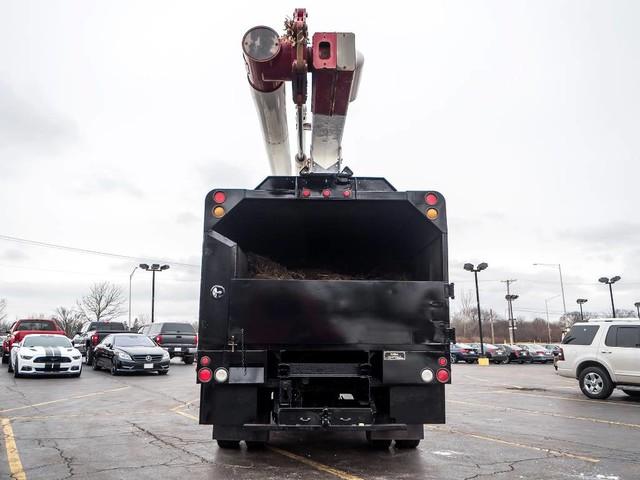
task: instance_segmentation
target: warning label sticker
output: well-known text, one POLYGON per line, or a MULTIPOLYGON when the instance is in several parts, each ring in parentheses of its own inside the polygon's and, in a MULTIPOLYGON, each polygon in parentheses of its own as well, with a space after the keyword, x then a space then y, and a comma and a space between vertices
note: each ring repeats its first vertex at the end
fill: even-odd
POLYGON ((406 352, 402 351, 384 351, 383 358, 385 360, 405 360, 406 358, 406 352))

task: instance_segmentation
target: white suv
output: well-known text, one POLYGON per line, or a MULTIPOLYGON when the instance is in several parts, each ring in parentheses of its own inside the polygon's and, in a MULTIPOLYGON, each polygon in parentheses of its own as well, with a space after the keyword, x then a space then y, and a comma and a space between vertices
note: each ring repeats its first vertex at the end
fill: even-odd
POLYGON ((629 396, 640 398, 640 319, 593 319, 586 322, 575 323, 563 339, 556 366, 557 373, 562 376, 578 379, 581 390, 587 397, 595 399, 607 399, 615 388, 620 388, 629 396))

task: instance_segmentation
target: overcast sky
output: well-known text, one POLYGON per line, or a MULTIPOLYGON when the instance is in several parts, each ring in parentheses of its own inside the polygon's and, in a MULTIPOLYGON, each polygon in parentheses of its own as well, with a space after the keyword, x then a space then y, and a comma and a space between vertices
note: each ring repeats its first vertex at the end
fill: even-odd
MULTIPOLYGON (((387 177, 399 190, 440 190, 448 200, 450 273, 459 294, 473 287, 471 275, 461 269, 464 262, 489 262, 489 268, 480 275, 483 305, 505 314, 503 278, 517 278, 512 291, 520 295, 515 312, 529 319, 544 312, 545 299, 560 294, 557 269, 531 266, 535 262, 562 263, 568 309, 574 309, 576 297, 589 298, 588 310, 610 312, 608 290, 597 282, 598 276, 623 276, 615 288, 616 307, 631 308, 640 298, 640 113, 640 3, 629 1, 473 1, 463 2, 307 2, 310 31, 353 31, 366 61, 358 98, 349 111, 343 145, 344 162, 358 175, 387 177)), ((0 6, 0 234, 148 259, 160 258, 197 266, 200 262, 202 198, 213 187, 253 188, 269 173, 255 111, 248 88, 240 48, 241 35, 251 26, 265 24, 278 30, 295 5, 285 2, 39 1, 1 1, 0 6)), ((10 319, 72 305, 95 281, 110 280, 128 289, 129 273, 138 262, 27 245, 0 239, 0 298, 7 298, 10 319)), ((199 267, 175 266, 158 276, 156 313, 159 319, 194 321, 198 312, 199 267)), ((133 278, 133 317, 150 311, 150 273, 137 271, 133 278)), ((561 297, 549 301, 553 319, 562 311, 561 297)))

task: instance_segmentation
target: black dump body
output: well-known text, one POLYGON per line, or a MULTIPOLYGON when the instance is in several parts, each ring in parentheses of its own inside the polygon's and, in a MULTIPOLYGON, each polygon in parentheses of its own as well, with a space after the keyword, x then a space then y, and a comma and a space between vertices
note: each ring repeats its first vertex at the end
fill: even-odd
POLYGON ((342 177, 334 175, 311 175, 304 177, 268 177, 256 190, 211 190, 205 201, 205 224, 201 287, 198 368, 225 369, 229 377, 220 383, 216 378, 202 383, 200 423, 213 424, 215 439, 266 441, 270 430, 327 428, 365 430, 371 439, 421 439, 423 423, 444 423, 444 384, 449 382, 449 343, 449 299, 453 294, 447 271, 446 214, 443 196, 433 191, 397 192, 385 179, 342 177), (428 368, 434 377, 426 382, 421 373, 428 368), (204 365, 201 358, 208 357, 210 365, 204 365), (445 369, 446 378, 435 374, 445 369))

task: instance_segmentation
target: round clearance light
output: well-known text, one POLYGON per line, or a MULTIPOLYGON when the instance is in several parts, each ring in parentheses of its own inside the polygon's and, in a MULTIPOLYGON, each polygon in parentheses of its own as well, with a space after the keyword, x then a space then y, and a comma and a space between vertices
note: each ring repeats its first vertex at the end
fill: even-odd
POLYGON ((311 191, 307 188, 303 188, 301 193, 302 197, 307 198, 309 198, 311 195, 311 191))
POLYGON ((225 209, 221 206, 217 206, 213 208, 212 213, 214 217, 219 218, 223 217, 225 213, 225 209))
POLYGON ((436 377, 439 382, 444 383, 448 382, 450 377, 448 370, 443 369, 439 369, 436 374, 436 377))
POLYGON ((197 377, 198 375, 198 380, 203 383, 207 383, 211 380, 213 375, 211 370, 208 368, 203 368, 198 371, 197 377))
POLYGON ((430 208, 426 210, 426 215, 428 219, 433 220, 437 219, 439 214, 438 215, 438 210, 434 208, 430 208))
POLYGON ((322 192, 322 196, 325 198, 329 198, 331 195, 331 190, 329 189, 324 189, 322 192))
POLYGON ((351 190, 344 190, 343 193, 343 197, 348 198, 352 197, 351 196, 351 190))
POLYGON ((223 383, 227 381, 228 379, 228 372, 226 368, 220 367, 215 370, 214 375, 215 380, 219 383, 223 383))
POLYGON ((204 367, 209 366, 211 363, 211 358, 208 356, 202 356, 200 359, 200 365, 204 367))
POLYGON ((218 192, 215 192, 213 198, 215 203, 220 204, 224 203, 226 199, 226 195, 225 192, 220 191, 216 191, 218 192))
POLYGON ((434 374, 432 370, 428 368, 424 368, 421 372, 421 378, 423 382, 428 383, 432 382, 434 379, 434 374))
POLYGON ((447 365, 448 363, 447 359, 444 357, 439 357, 438 360, 438 364, 443 367, 447 365))
POLYGON ((436 194, 432 193, 429 193, 425 195, 425 200, 426 204, 432 206, 437 204, 438 200, 438 198, 436 194))

